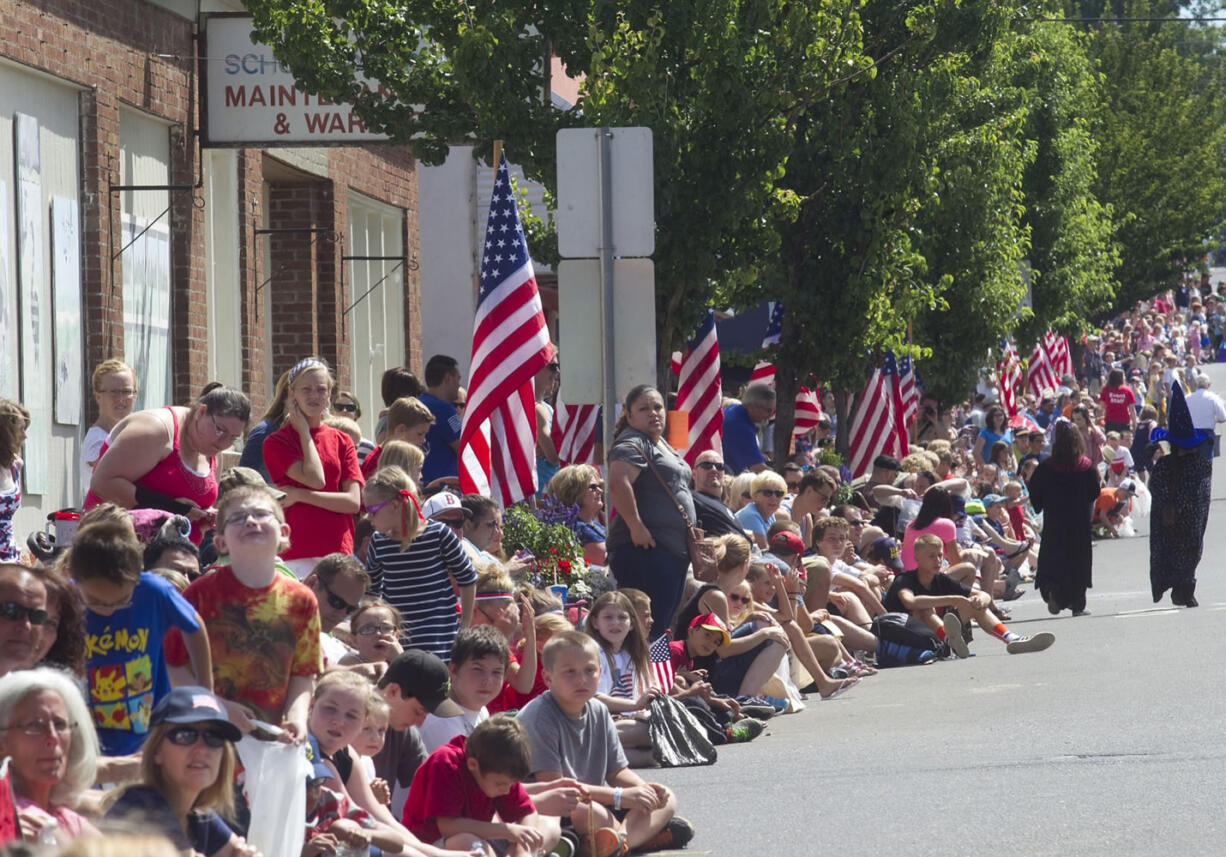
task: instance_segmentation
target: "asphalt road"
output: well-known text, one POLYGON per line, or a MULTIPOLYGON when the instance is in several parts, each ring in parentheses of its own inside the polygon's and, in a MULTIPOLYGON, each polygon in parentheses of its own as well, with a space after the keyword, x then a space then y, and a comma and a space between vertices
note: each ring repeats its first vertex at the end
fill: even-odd
MULTIPOLYGON (((1218 463, 1195 610, 1153 603, 1148 584, 1148 543, 1143 522, 1137 537, 1096 544, 1089 617, 1051 616, 1033 591, 1013 603, 1010 627, 1022 633, 1051 630, 1057 642, 1042 654, 1008 655, 1001 643, 976 630, 971 659, 881 671, 835 701, 809 703, 807 711, 773 719, 768 732, 751 744, 723 747, 714 767, 643 772, 677 790, 681 812, 698 830, 686 853, 728 855, 941 855, 1040 855, 1226 854, 1226 776, 1224 661, 1226 657, 1226 583, 1221 572, 1226 540, 1226 460, 1218 463)), ((1226 389, 1225 366, 1209 369, 1216 389, 1226 389)))

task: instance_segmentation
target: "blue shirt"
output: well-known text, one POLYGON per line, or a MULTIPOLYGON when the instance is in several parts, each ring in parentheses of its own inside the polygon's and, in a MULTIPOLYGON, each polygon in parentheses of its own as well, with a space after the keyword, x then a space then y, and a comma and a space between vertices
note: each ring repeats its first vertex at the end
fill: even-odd
POLYGON ((436 479, 449 476, 453 477, 458 475, 458 461, 456 452, 451 445, 459 440, 461 432, 461 419, 453 405, 442 400, 428 393, 422 393, 418 398, 424 403, 435 417, 435 421, 429 430, 427 437, 428 448, 421 474, 423 485, 436 479))
POLYGON ((753 533, 762 535, 764 538, 767 534, 770 526, 776 520, 774 515, 768 520, 763 518, 755 503, 749 502, 734 515, 743 528, 753 533))
POLYGON ((758 443, 756 427, 743 404, 736 403, 726 406, 723 410, 723 425, 721 430, 724 461, 730 473, 735 475, 757 464, 764 464, 765 460, 758 443))
POLYGON ((1013 438, 1011 430, 1006 428, 1003 434, 996 434, 987 428, 982 428, 979 433, 979 437, 984 439, 984 443, 980 453, 981 461, 986 464, 991 451, 992 446, 998 441, 1002 441, 1012 446, 1013 442, 1013 438))
POLYGON ((129 606, 106 616, 86 609, 86 670, 89 689, 89 705, 103 753, 107 755, 127 755, 139 750, 149 729, 149 721, 153 707, 170 689, 163 647, 163 639, 172 626, 190 634, 200 630, 195 609, 179 593, 170 582, 149 572, 142 572, 129 606))

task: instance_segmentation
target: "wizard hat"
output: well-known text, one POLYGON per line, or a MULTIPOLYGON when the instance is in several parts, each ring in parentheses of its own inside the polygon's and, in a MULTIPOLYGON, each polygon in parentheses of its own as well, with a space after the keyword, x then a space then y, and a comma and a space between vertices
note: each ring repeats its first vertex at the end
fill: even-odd
POLYGON ((1213 439, 1213 432, 1194 428, 1186 403, 1182 385, 1177 381, 1172 383, 1168 411, 1168 429, 1156 428, 1152 430, 1150 438, 1151 443, 1165 440, 1182 449, 1193 449, 1213 439))

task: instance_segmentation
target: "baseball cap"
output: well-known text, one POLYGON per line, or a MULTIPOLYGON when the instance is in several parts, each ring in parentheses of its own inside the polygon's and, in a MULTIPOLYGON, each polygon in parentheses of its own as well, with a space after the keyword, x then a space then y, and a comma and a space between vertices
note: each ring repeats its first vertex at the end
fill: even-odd
POLYGON ((262 488, 268 492, 273 498, 279 501, 288 496, 285 492, 267 483, 261 474, 253 468, 242 466, 235 466, 226 471, 218 477, 219 496, 237 487, 244 485, 262 488))
POLYGON ((720 645, 726 645, 730 643, 730 635, 727 628, 719 617, 712 613, 700 614, 691 621, 689 628, 693 629, 697 627, 715 632, 721 635, 722 640, 720 645))
POLYGON ((898 542, 893 538, 885 536, 876 539, 871 542, 867 551, 866 556, 869 560, 877 562, 895 571, 900 572, 904 570, 900 555, 898 542))
POLYGON ((471 513, 461 505, 460 498, 451 492, 444 491, 433 495, 421 505, 421 513, 426 519, 431 519, 445 512, 459 512, 466 518, 471 517, 471 513))
POLYGON ((805 552, 805 546, 803 540, 795 533, 789 530, 785 530, 775 534, 770 541, 770 550, 777 554, 782 553, 799 556, 805 552))
POLYGON ((173 689, 157 703, 152 712, 149 724, 151 728, 163 722, 182 725, 208 722, 216 724, 218 732, 229 741, 236 742, 242 738, 242 733, 230 720, 226 711, 219 698, 205 688, 198 686, 181 686, 173 689))
POLYGON ((994 504, 1005 502, 1007 498, 997 493, 990 493, 983 498, 983 504, 985 509, 994 504))
POLYGON ((446 664, 437 656, 432 653, 416 649, 408 649, 390 663, 386 672, 379 681, 379 687, 383 688, 392 683, 399 685, 403 696, 415 698, 428 712, 439 717, 459 716, 464 713, 462 708, 449 698, 450 677, 446 664))
POLYGON ((1122 481, 1118 487, 1121 488, 1130 493, 1136 493, 1136 485, 1132 479, 1122 481))
POLYGON ((308 734, 307 740, 303 746, 308 760, 312 766, 312 772, 307 776, 308 781, 331 778, 335 777, 332 770, 324 763, 317 739, 312 735, 308 734))

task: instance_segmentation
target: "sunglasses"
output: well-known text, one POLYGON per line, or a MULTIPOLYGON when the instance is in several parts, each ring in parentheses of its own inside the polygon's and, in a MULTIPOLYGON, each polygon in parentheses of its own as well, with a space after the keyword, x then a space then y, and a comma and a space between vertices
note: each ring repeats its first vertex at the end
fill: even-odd
POLYGON ((720 462, 705 461, 697 463, 697 467, 702 468, 700 469, 714 470, 721 472, 725 471, 725 464, 720 462))
POLYGON ((0 618, 18 623, 28 618, 31 626, 40 626, 46 623, 48 619, 48 614, 46 610, 41 608, 30 608, 13 601, 0 602, 0 618))
POLYGON ((336 403, 331 407, 335 411, 340 412, 357 413, 359 407, 355 404, 347 403, 336 403))
POLYGON ((752 600, 751 596, 744 596, 733 593, 726 596, 730 602, 748 604, 752 600))
POLYGON ((782 490, 772 489, 763 489, 758 492, 765 497, 773 497, 782 498, 786 492, 782 490))
POLYGON ((325 593, 327 602, 332 608, 339 610, 343 610, 346 614, 350 614, 357 610, 358 605, 349 603, 333 592, 327 584, 320 581, 322 587, 325 593))
POLYGON ((356 635, 363 636, 390 635, 397 633, 398 629, 397 626, 389 624, 368 624, 362 626, 356 630, 356 635))
POLYGON ((166 736, 171 743, 177 746, 185 747, 190 746, 202 739, 206 746, 212 748, 219 748, 227 744, 227 739, 219 733, 214 731, 192 727, 179 727, 169 731, 166 736))

